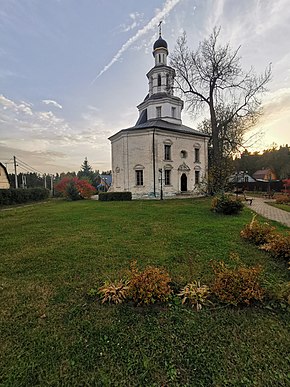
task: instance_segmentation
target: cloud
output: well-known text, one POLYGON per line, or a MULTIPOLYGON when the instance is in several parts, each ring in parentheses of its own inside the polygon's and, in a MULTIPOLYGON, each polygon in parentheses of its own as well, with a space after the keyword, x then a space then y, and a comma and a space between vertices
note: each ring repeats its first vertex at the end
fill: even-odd
POLYGON ((163 9, 159 10, 155 16, 141 29, 139 29, 135 35, 129 39, 123 45, 108 64, 101 70, 97 76, 91 83, 91 85, 104 73, 117 61, 118 61, 123 53, 136 41, 141 37, 151 30, 155 28, 161 19, 166 17, 167 15, 181 0, 166 0, 163 9))
POLYGON ((138 13, 140 12, 136 12, 134 13, 130 13, 129 16, 131 20, 131 24, 127 25, 123 24, 120 26, 122 32, 127 32, 134 29, 139 25, 141 20, 142 20, 143 16, 143 14, 138 13))
POLYGON ((43 103, 47 105, 53 105, 53 106, 58 108, 61 109, 63 108, 62 105, 61 105, 55 101, 53 100, 42 100, 43 103))
POLYGON ((79 121, 72 126, 66 120, 50 111, 38 111, 31 103, 24 101, 14 101, 0 94, 0 120, 1 134, 0 147, 1 161, 9 160, 14 154, 18 157, 41 171, 50 172, 78 169, 84 157, 88 156, 90 160, 95 160, 96 167, 100 165, 104 168, 109 168, 110 148, 108 138, 111 134, 111 126, 108 128, 100 117, 99 109, 88 104, 86 111, 81 117, 79 121))

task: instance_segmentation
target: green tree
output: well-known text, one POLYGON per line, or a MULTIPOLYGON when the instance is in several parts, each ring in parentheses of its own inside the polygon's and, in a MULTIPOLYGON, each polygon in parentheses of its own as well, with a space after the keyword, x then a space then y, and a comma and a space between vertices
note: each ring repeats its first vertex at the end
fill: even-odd
POLYGON ((94 182, 96 175, 91 166, 88 162, 87 157, 86 157, 82 165, 81 166, 81 170, 77 173, 77 177, 81 179, 85 179, 92 183, 94 182))

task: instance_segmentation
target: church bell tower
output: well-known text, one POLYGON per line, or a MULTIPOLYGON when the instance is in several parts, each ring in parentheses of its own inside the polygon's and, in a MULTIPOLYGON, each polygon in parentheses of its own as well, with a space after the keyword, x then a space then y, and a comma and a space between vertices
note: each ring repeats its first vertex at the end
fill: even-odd
POLYGON ((175 70, 167 64, 168 56, 168 46, 166 41, 161 37, 161 21, 159 27, 159 36, 153 46, 153 56, 155 61, 155 65, 147 74, 149 89, 148 94, 142 103, 137 106, 139 113, 139 117, 137 124, 143 123, 149 120, 162 120, 181 125, 181 112, 183 108, 183 101, 179 98, 175 96, 173 90, 175 74, 175 70))

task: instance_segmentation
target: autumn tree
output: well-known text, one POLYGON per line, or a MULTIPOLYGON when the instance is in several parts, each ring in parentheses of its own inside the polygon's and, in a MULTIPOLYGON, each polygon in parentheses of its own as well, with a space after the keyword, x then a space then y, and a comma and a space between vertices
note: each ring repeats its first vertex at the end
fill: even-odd
POLYGON ((256 121, 261 111, 261 93, 265 92, 265 87, 271 76, 271 70, 270 65, 263 74, 257 75, 252 68, 247 72, 242 69, 239 53, 240 46, 236 50, 232 50, 229 44, 220 45, 218 41, 221 28, 214 28, 209 38, 203 40, 195 51, 188 48, 186 33, 179 38, 171 59, 171 65, 176 69, 176 81, 177 87, 184 96, 189 109, 195 113, 208 112, 208 118, 203 125, 203 131, 211 135, 210 172, 212 179, 212 190, 216 192, 223 189, 226 180, 223 171, 225 167, 225 161, 230 154, 237 150, 242 143, 245 133, 256 121))
POLYGON ((55 185, 55 190, 61 194, 62 196, 71 200, 87 199, 91 197, 96 191, 94 187, 86 180, 81 180, 76 177, 70 178, 72 177, 64 177, 59 183, 55 185))

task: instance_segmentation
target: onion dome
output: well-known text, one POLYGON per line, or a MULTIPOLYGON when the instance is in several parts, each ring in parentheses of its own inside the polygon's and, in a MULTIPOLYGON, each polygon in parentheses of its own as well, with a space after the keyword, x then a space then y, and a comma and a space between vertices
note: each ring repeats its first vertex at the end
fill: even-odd
POLYGON ((168 52, 168 47, 167 43, 163 38, 162 40, 161 34, 154 44, 153 49, 154 50, 162 48, 166 49, 168 52))

